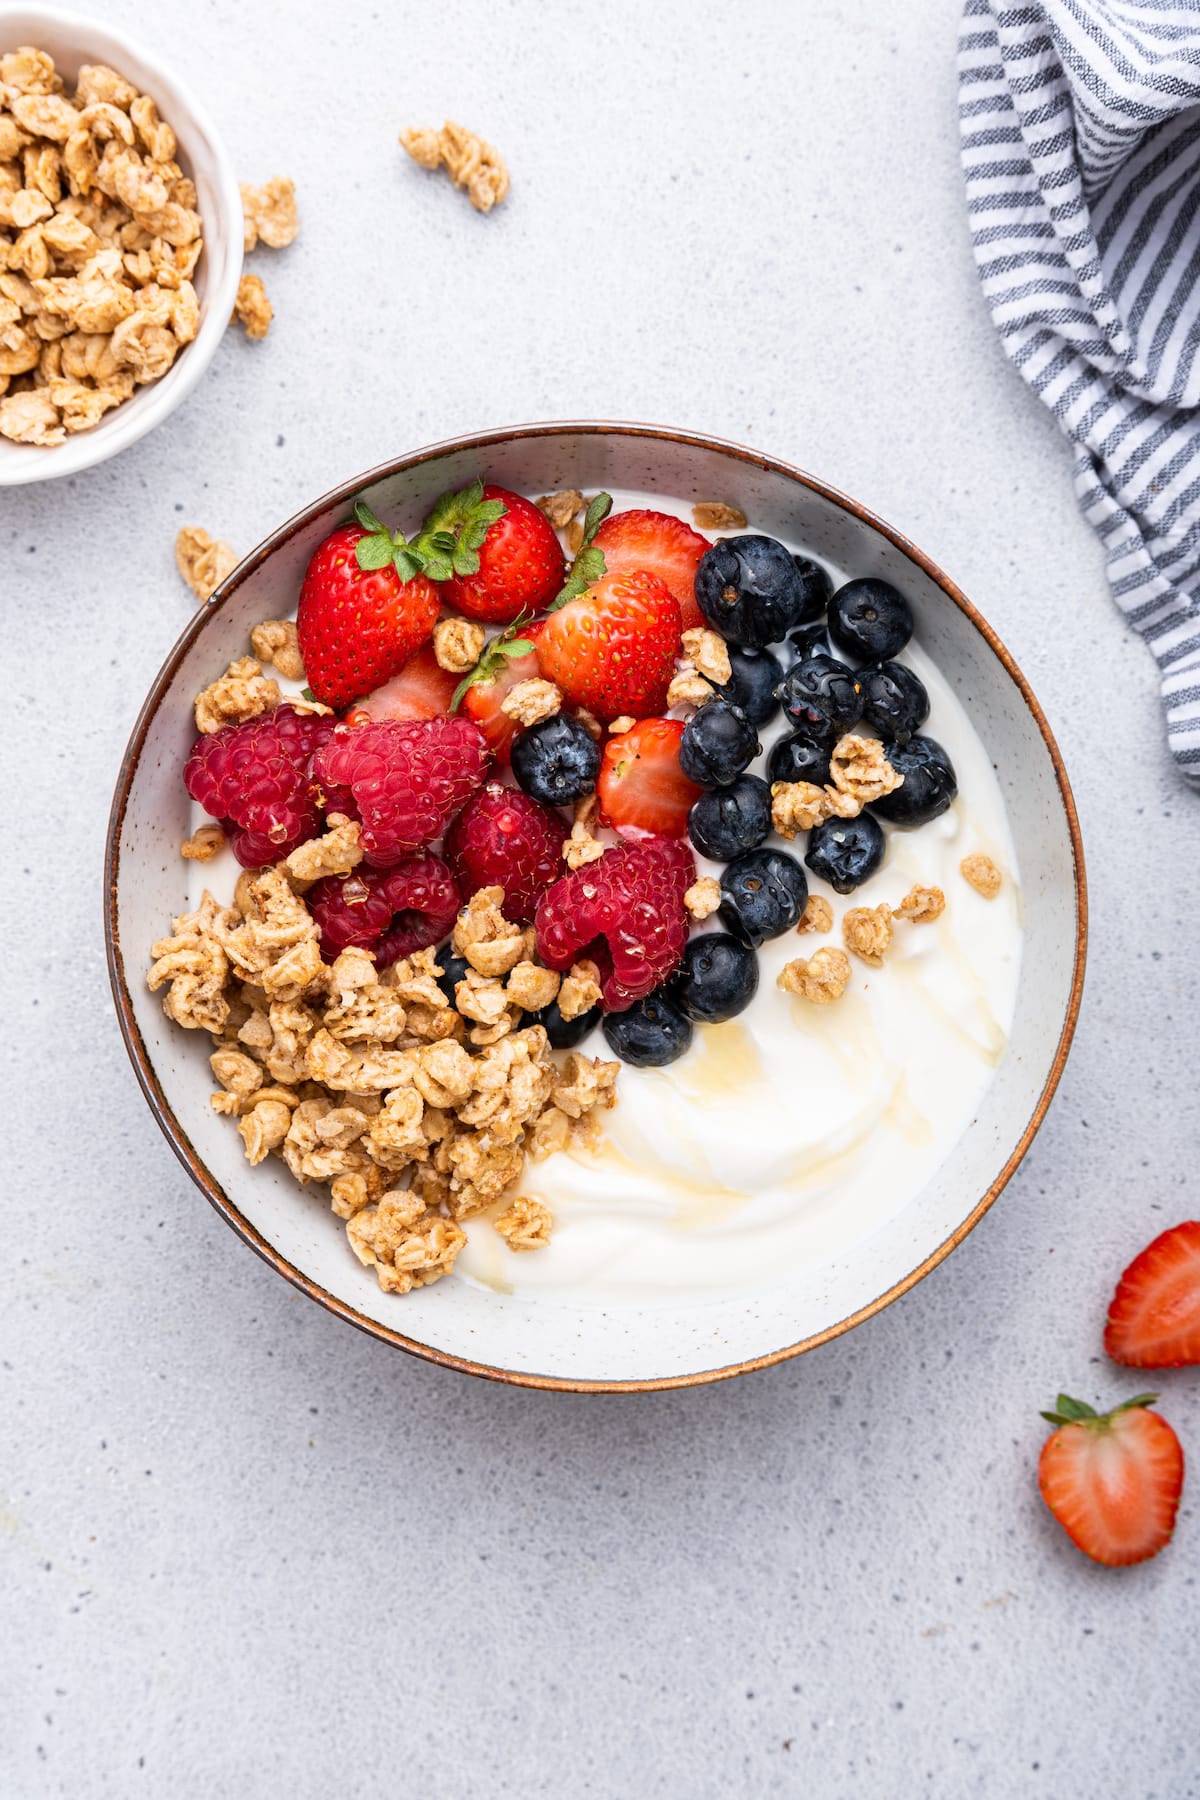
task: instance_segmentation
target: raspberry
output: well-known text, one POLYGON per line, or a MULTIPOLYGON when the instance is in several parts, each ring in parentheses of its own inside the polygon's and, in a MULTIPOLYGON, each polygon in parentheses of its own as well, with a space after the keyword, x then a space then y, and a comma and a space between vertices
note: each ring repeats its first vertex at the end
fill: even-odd
POLYGON ((380 970, 402 957, 441 941, 452 930, 462 899, 447 864, 436 855, 426 854, 406 859, 385 872, 358 868, 345 877, 328 876, 315 883, 304 899, 320 931, 322 955, 329 962, 350 945, 370 949, 380 970))
POLYGON ((654 838, 611 847, 599 860, 561 878, 542 897, 536 912, 537 947, 542 960, 551 969, 566 970, 578 957, 592 958, 600 968, 603 1010, 621 1012, 646 995, 675 969, 687 944, 689 921, 683 896, 697 876, 691 849, 677 840, 654 838))
POLYGON ((382 720, 354 726, 338 726, 313 759, 313 773, 325 789, 327 808, 349 811, 363 823, 360 840, 367 863, 383 869, 441 836, 451 820, 483 779, 489 755, 481 731, 469 720, 458 716, 406 721, 382 720))
POLYGON ((184 782, 188 792, 211 816, 226 823, 237 859, 247 868, 257 868, 279 860, 321 830, 321 815, 309 769, 313 752, 330 736, 336 722, 328 716, 301 713, 284 703, 271 712, 228 726, 196 741, 184 769, 184 782))
POLYGON ((521 923, 531 920, 542 892, 562 871, 561 851, 566 832, 561 816, 519 790, 492 781, 473 795, 451 827, 445 840, 445 853, 463 893, 469 895, 483 887, 499 885, 505 889, 504 916, 521 923))

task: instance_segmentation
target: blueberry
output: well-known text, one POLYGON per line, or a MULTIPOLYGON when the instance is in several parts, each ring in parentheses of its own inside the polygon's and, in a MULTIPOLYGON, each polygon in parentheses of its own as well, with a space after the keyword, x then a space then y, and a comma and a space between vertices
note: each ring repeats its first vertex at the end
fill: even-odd
POLYGON ((916 735, 905 744, 885 742, 886 760, 905 777, 902 785, 873 804, 873 811, 894 824, 905 826, 923 825, 946 811, 957 795, 958 787, 956 774, 949 756, 941 745, 931 737, 916 735))
POLYGON ((804 727, 777 740, 770 751, 767 767, 770 781, 791 782, 805 781, 817 786, 823 786, 831 779, 830 758, 832 745, 829 739, 815 736, 804 727))
POLYGON ((703 793, 693 805, 688 815, 688 833, 693 844, 702 854, 718 861, 727 861, 763 843, 772 827, 770 790, 767 783, 757 776, 742 774, 730 785, 703 793))
POLYGON ((519 733, 512 743, 511 760, 513 773, 520 787, 538 801, 551 805, 566 805, 592 791, 600 768, 601 756, 600 748, 582 724, 566 715, 558 714, 519 733))
POLYGON ((673 1062, 689 1048, 693 1034, 693 1025, 667 997, 662 989, 658 989, 624 1011, 607 1014, 603 1021, 603 1033, 610 1047, 621 1060, 636 1067, 659 1067, 673 1062))
POLYGON ((670 985, 671 998, 687 1017, 698 1022, 717 1023, 730 1019, 745 1008, 753 998, 759 985, 758 960, 753 950, 728 933, 714 932, 691 938, 686 949, 682 962, 670 985))
POLYGON ((816 655, 832 655, 826 623, 823 619, 817 622, 799 627, 788 634, 787 643, 794 653, 794 660, 805 661, 816 655))
POLYGON ((818 825, 810 834, 805 862, 815 874, 826 881, 841 895, 848 894, 870 877, 882 863, 885 851, 885 835, 875 819, 865 812, 850 820, 831 818, 818 825))
POLYGON ((546 1031, 550 1046, 555 1049, 564 1050, 574 1048, 600 1020, 600 1010, 598 1005, 568 1021, 563 1019, 557 1000, 546 1007, 526 1017, 523 1023, 541 1025, 546 1031))
POLYGON ((449 942, 437 951, 435 959, 439 972, 437 978, 439 986, 446 996, 448 1004, 453 1007, 456 1003, 455 987, 457 983, 465 978, 470 966, 465 958, 453 954, 449 942))
POLYGON ((834 644, 845 653, 864 661, 884 661, 895 657, 911 638, 914 626, 912 611, 908 601, 894 586, 880 579, 866 578, 851 581, 838 590, 829 606, 828 623, 834 644))
POLYGON ((782 677, 783 669, 775 655, 769 650, 750 650, 732 643, 728 648, 731 667, 731 679, 721 690, 725 697, 741 707, 754 726, 761 726, 769 721, 779 709, 775 689, 782 677))
POLYGON ((703 705, 687 723, 680 740, 678 754, 680 767, 688 778, 704 787, 722 786, 732 782, 760 750, 756 728, 741 708, 729 700, 717 697, 703 705))
POLYGON ((740 856, 725 869, 720 882, 722 900, 719 917, 732 933, 749 946, 756 947, 766 940, 780 935, 797 924, 807 902, 808 886, 804 871, 794 857, 785 852, 771 849, 756 849, 740 856))
POLYGON ((797 622, 803 625, 817 620, 825 613, 833 594, 833 584, 828 572, 817 562, 801 554, 797 554, 792 557, 804 588, 804 608, 797 622))
POLYGON ((780 683, 778 693, 785 713, 794 726, 803 728, 813 737, 832 744, 861 718, 862 710, 861 684, 854 671, 834 657, 818 654, 792 665, 780 683))
POLYGON ((911 669, 899 662, 890 661, 858 671, 863 697, 863 717, 866 723, 885 737, 905 744, 929 716, 930 702, 925 686, 911 669))
POLYGON ((770 538, 752 533, 723 540, 705 551, 696 570, 694 586, 696 600, 707 622, 728 640, 754 649, 782 639, 790 628, 813 616, 804 578, 785 546, 770 538))

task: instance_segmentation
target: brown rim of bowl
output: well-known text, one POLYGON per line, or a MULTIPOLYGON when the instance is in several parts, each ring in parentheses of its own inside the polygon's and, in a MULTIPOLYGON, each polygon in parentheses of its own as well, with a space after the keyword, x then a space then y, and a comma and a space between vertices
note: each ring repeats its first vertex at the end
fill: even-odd
POLYGON ((124 1042, 151 1110, 180 1162, 229 1226, 278 1273, 333 1314, 379 1340, 435 1364, 520 1387, 588 1393, 630 1393, 699 1386, 771 1366, 814 1349, 872 1317, 914 1287, 966 1238, 1007 1185, 1043 1122, 1066 1063, 1080 1009, 1086 957, 1088 917, 1084 854, 1074 799, 1059 749, 1045 716, 1019 666, 991 626, 948 576, 907 537, 851 498, 794 465, 718 438, 637 423, 560 421, 489 430, 428 446, 354 477, 308 505, 269 536, 198 609, 163 664, 142 707, 123 758, 110 814, 105 851, 105 944, 111 984, 124 1042), (134 1017, 120 946, 117 917, 120 836, 129 794, 150 723, 175 672, 214 609, 314 514, 392 475, 454 452, 486 450, 515 439, 571 434, 631 436, 709 450, 797 482, 873 528, 934 581, 979 631, 1008 673, 1033 718, 1050 754, 1068 827, 1075 875, 1076 937, 1072 983, 1063 1028, 1043 1090, 1012 1155, 964 1221, 914 1269, 873 1300, 822 1331, 758 1357, 691 1374, 618 1381, 591 1381, 507 1370, 440 1351, 366 1317, 303 1274, 264 1239, 234 1205, 196 1153, 161 1088, 134 1017))

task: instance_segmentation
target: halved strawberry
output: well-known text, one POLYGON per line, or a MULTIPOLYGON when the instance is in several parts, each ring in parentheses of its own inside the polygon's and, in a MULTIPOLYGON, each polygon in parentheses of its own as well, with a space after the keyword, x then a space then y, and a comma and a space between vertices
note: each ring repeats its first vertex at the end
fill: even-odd
POLYGON ((680 605, 682 631, 706 624, 694 595, 694 575, 700 559, 710 547, 710 541, 672 515, 649 509, 634 509, 609 515, 598 528, 594 541, 603 554, 608 574, 622 574, 637 569, 650 571, 666 583, 680 605))
POLYGON ((397 675, 362 699, 346 716, 347 722, 354 724, 372 720, 407 720, 432 718, 448 713, 459 678, 456 673, 442 669, 436 660, 432 645, 426 645, 412 655, 397 675))
POLYGON ((1150 1393, 1126 1401, 1105 1416, 1066 1395, 1059 1395, 1055 1411, 1041 1415, 1057 1427, 1041 1448, 1037 1476, 1043 1499, 1076 1546, 1094 1560, 1113 1567, 1137 1563, 1159 1554, 1172 1536, 1183 1483, 1184 1457, 1178 1438, 1169 1424, 1149 1406, 1158 1397, 1150 1393))
POLYGON ((679 743, 684 731, 684 722, 667 718, 651 718, 638 722, 630 731, 610 738, 606 744, 597 785, 602 820, 626 838, 635 839, 651 836, 679 838, 686 834, 689 809, 703 790, 684 775, 679 763, 679 743))
POLYGON ((542 620, 516 627, 518 635, 502 634, 487 645, 477 669, 481 671, 465 690, 461 702, 462 708, 481 730, 494 756, 502 763, 508 764, 512 742, 518 729, 516 721, 501 711, 502 702, 511 689, 523 681, 537 678, 541 672, 536 651, 532 649, 514 656, 510 652, 510 644, 536 644, 543 627, 542 620))
POLYGON ((582 594, 549 615, 539 640, 538 657, 543 675, 557 683, 570 704, 586 708, 604 723, 626 713, 641 718, 664 712, 681 632, 679 604, 665 583, 655 574, 640 570, 624 575, 605 574, 582 594))
POLYGON ((1162 1233, 1134 1259, 1122 1275, 1109 1308, 1103 1343, 1108 1355, 1117 1362, 1133 1367, 1173 1367, 1200 1364, 1200 1221, 1187 1221, 1162 1233))

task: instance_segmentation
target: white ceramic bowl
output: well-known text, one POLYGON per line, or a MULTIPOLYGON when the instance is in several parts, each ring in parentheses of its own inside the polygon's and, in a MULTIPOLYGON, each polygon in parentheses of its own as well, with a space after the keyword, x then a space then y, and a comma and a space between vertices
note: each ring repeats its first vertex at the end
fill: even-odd
POLYGON ((1039 1127, 1065 1061, 1079 1005, 1087 928, 1083 863, 1074 806, 1055 742, 1028 685, 992 630, 958 590, 908 539, 811 476, 732 444, 628 424, 554 424, 495 432, 413 453, 346 484, 298 514, 249 556, 194 618, 163 666, 134 729, 114 798, 107 853, 107 914, 110 972, 126 1042, 152 1110, 187 1170, 234 1229, 284 1276, 329 1309, 388 1342, 456 1367, 526 1385, 613 1390, 698 1383, 781 1360, 848 1329, 906 1291, 961 1241, 1001 1191, 1039 1127), (237 1134, 209 1108, 208 1037, 173 1027, 144 983, 151 944, 186 905, 187 873, 177 848, 191 828, 181 766, 194 738, 194 694, 244 650, 251 625, 292 611, 310 553, 362 493, 385 519, 416 520, 434 497, 479 475, 532 495, 566 487, 647 490, 686 502, 717 497, 742 507, 756 529, 798 541, 833 564, 895 580, 914 603, 918 630, 964 702, 998 770, 1022 872, 1025 936, 1017 1006, 1008 1051, 969 1129, 919 1196, 871 1236, 812 1266, 801 1279, 743 1298, 687 1302, 667 1295, 653 1305, 602 1310, 499 1294, 452 1279, 400 1299, 385 1296, 349 1251, 322 1190, 302 1192, 278 1162, 248 1167, 237 1134))
POLYGON ((83 63, 106 62, 156 101, 159 113, 177 134, 179 163, 197 188, 197 207, 203 222, 204 249, 193 280, 201 307, 198 336, 180 351, 171 369, 159 380, 136 389, 131 399, 109 412, 93 430, 69 435, 62 444, 51 448, 16 444, 0 436, 0 488, 71 475, 106 460, 144 436, 184 400, 210 364, 230 319, 242 266, 243 218, 239 187, 227 155, 205 110, 182 82, 137 45, 93 18, 54 9, 0 9, 0 53, 27 43, 48 52, 69 84, 83 63))

